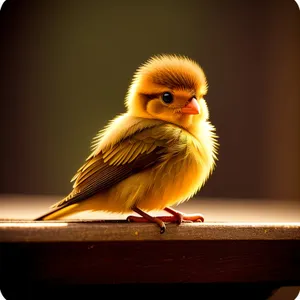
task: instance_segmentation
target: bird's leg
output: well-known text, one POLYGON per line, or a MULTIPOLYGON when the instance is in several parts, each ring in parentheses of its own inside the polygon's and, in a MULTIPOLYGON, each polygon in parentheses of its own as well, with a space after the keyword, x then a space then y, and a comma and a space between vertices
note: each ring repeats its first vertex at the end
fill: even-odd
POLYGON ((160 216, 154 217, 146 213, 140 209, 136 207, 133 207, 132 210, 142 216, 143 217, 130 216, 126 217, 129 222, 151 222, 155 223, 159 226, 161 230, 162 231, 159 232, 164 233, 166 228, 165 223, 166 222, 174 222, 180 224, 183 222, 204 222, 204 219, 203 215, 199 214, 185 214, 172 208, 168 207, 164 208, 164 210, 172 215, 173 216, 160 216))
POLYGON ((172 208, 168 207, 167 206, 164 210, 173 215, 173 220, 169 222, 176 222, 179 224, 181 224, 183 222, 204 222, 204 218, 203 215, 199 214, 185 214, 172 208))
POLYGON ((146 213, 140 209, 136 207, 133 207, 132 210, 142 216, 143 217, 128 216, 127 219, 130 222, 152 222, 157 224, 160 228, 160 233, 164 233, 166 228, 164 221, 156 217, 152 217, 152 216, 146 213))

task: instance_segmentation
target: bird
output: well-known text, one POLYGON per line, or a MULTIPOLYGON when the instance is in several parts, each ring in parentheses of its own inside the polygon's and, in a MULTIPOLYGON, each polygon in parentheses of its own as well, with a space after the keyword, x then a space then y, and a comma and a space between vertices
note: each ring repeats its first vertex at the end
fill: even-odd
POLYGON ((171 222, 180 224, 184 222, 204 222, 203 214, 186 214, 171 207, 189 200, 199 192, 215 169, 218 158, 219 138, 216 133, 216 129, 209 119, 209 111, 207 103, 204 98, 208 90, 208 85, 205 73, 200 65, 193 59, 187 56, 179 54, 158 54, 150 57, 136 69, 124 98, 125 111, 109 121, 95 136, 92 141, 90 154, 72 178, 73 186, 71 192, 65 197, 51 206, 48 212, 35 219, 36 221, 61 219, 79 212, 88 211, 102 211, 110 213, 132 214, 127 217, 128 222, 150 222, 158 224, 161 234, 166 231, 166 223, 171 222), (153 216, 150 211, 161 210, 169 213, 164 216, 153 216), (133 212, 139 215, 134 216, 133 212))

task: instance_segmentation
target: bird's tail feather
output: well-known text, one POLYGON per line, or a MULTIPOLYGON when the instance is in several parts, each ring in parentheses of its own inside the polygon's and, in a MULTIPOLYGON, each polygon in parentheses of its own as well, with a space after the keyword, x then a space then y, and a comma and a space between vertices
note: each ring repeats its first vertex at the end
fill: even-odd
POLYGON ((75 207, 79 205, 75 203, 64 207, 57 207, 50 211, 42 215, 35 219, 33 220, 36 221, 55 220, 63 218, 67 216, 75 213, 75 207))

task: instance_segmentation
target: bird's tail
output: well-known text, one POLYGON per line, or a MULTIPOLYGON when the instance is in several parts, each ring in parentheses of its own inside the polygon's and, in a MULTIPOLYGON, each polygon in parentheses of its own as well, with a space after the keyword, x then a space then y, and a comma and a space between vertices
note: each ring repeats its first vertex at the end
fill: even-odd
POLYGON ((42 215, 35 219, 33 220, 36 221, 55 220, 61 219, 70 215, 74 214, 76 211, 76 209, 75 208, 79 205, 76 203, 63 207, 56 207, 48 212, 42 215))

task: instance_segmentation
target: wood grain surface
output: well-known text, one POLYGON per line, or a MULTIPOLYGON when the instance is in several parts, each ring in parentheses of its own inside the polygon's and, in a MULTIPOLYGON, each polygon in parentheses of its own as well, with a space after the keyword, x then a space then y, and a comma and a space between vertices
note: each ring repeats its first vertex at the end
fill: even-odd
MULTIPOLYGON (((252 223, 247 218, 224 221, 228 211, 224 210, 224 218, 216 217, 219 222, 213 222, 213 215, 209 222, 190 224, 167 224, 167 231, 161 235, 156 224, 146 224, 126 223, 123 218, 115 219, 102 214, 102 219, 66 220, 46 222, 35 222, 14 218, 6 214, 6 218, 0 221, 0 237, 1 267, 0 288, 10 295, 20 296, 20 290, 15 286, 22 286, 33 297, 40 298, 40 289, 53 297, 56 293, 66 292, 72 298, 79 294, 87 296, 92 290, 97 293, 107 291, 113 294, 119 288, 112 288, 111 283, 117 286, 125 293, 135 293, 136 284, 154 292, 163 291, 175 292, 179 290, 186 292, 194 287, 211 296, 203 299, 218 299, 223 296, 232 299, 266 299, 277 289, 284 286, 300 286, 300 220, 295 216, 288 221, 289 208, 277 210, 276 219, 268 218, 264 222, 256 217, 252 223)), ((247 201, 248 211, 240 209, 240 216, 258 212, 263 216, 262 207, 254 200, 251 205, 247 201)), ((194 206, 184 207, 189 213, 198 211, 200 201, 194 206)), ((231 201, 232 211, 238 212, 231 201)))

